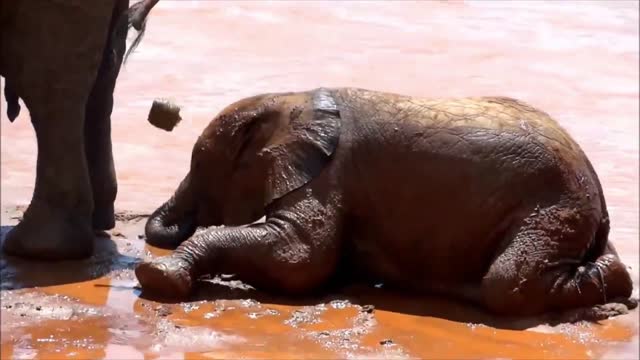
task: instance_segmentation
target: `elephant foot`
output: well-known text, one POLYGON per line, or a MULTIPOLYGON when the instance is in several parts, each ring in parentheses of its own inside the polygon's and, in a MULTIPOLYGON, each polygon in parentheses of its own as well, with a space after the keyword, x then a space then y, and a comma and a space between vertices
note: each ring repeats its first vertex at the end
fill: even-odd
POLYGON ((562 323, 566 322, 573 323, 583 321, 588 321, 595 322, 605 320, 615 316, 624 315, 638 306, 638 299, 634 298, 616 298, 607 303, 598 305, 591 307, 581 308, 570 310, 560 315, 560 319, 556 319, 556 323, 562 323))
POLYGON ((46 204, 33 201, 25 213, 22 221, 7 234, 2 245, 2 250, 9 255, 38 260, 70 260, 83 259, 92 255, 94 235, 88 220, 84 221, 76 215, 59 208, 54 208, 46 204))
POLYGON ((143 291, 155 295, 181 299, 188 297, 192 290, 193 282, 189 269, 190 265, 183 260, 172 256, 166 256, 149 261, 140 263, 135 269, 135 273, 143 291))
POLYGON ((93 215, 93 221, 92 219, 93 226, 94 231, 104 231, 113 229, 115 226, 115 212, 113 202, 112 204, 100 206, 96 205, 93 215))

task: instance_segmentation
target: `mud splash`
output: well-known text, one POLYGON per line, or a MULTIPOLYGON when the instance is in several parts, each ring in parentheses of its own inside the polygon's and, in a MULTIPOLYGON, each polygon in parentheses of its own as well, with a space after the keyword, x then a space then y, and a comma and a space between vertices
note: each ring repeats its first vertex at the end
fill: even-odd
MULTIPOLYGON (((263 92, 303 90, 321 86, 354 86, 421 96, 497 95, 518 97, 552 114, 578 141, 592 161, 602 181, 612 221, 611 236, 625 264, 631 265, 636 295, 638 287, 639 170, 638 155, 639 80, 638 2, 488 2, 280 2, 190 1, 160 1, 149 20, 146 38, 121 73, 116 92, 116 107, 112 116, 115 159, 119 182, 118 208, 147 214, 168 198, 188 169, 192 143, 217 111, 237 99, 263 92), (154 97, 173 97, 183 108, 181 124, 171 134, 153 128, 145 120, 154 97)), ((132 271, 135 262, 164 252, 145 246, 140 236, 145 216, 122 213, 115 229, 98 240, 96 255, 87 261, 50 265, 0 257, 1 292, 1 358, 183 359, 240 358, 583 358, 638 359, 638 311, 597 324, 547 326, 525 321, 498 321, 460 304, 429 298, 413 298, 370 287, 352 287, 324 298, 293 301, 257 293, 231 278, 210 280, 188 304, 168 304, 143 298, 132 271)), ((0 115, 3 234, 20 218, 20 206, 29 202, 35 177, 36 142, 25 106, 17 121, 10 123, 3 111, 0 115)))

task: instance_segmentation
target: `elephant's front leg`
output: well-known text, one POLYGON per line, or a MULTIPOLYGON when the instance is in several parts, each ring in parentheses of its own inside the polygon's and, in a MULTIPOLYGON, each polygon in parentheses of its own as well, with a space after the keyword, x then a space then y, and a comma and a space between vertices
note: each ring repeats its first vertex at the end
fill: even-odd
POLYGON ((195 235, 177 248, 173 254, 140 264, 136 269, 136 275, 144 291, 162 295, 183 298, 189 295, 196 280, 203 275, 215 273, 233 273, 243 280, 259 288, 290 293, 303 293, 321 286, 333 273, 337 265, 339 247, 337 234, 339 228, 332 216, 320 217, 308 217, 292 211, 281 211, 268 218, 266 223, 242 227, 214 228, 195 235))
POLYGON ((94 201, 93 226, 94 230, 111 230, 115 225, 114 203, 117 195, 117 182, 113 157, 111 134, 111 115, 114 103, 113 94, 125 51, 127 28, 115 29, 122 14, 127 11, 129 2, 125 0, 118 0, 115 5, 109 30, 109 37, 106 43, 98 73, 86 106, 85 135, 85 147, 94 201))
POLYGON ((67 92, 59 88, 57 93, 52 92, 41 99, 34 101, 32 97, 26 97, 25 102, 30 112, 37 139, 38 152, 36 171, 36 182, 32 200, 21 222, 8 233, 3 244, 3 250, 10 255, 51 260, 83 258, 90 256, 93 250, 93 232, 91 226, 91 215, 93 208, 93 203, 84 149, 84 133, 83 129, 84 111, 84 101, 81 94, 76 91, 67 92))

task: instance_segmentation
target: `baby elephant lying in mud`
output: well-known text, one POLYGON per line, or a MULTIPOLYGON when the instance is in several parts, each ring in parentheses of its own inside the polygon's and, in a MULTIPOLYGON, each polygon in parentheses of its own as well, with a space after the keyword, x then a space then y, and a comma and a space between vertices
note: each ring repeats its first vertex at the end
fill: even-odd
POLYGON ((200 276, 213 273, 232 273, 260 289, 296 294, 317 290, 339 271, 344 270, 400 288, 443 294, 470 300, 500 315, 530 315, 590 307, 617 299, 629 299, 633 282, 608 238, 609 220, 600 182, 584 152, 557 123, 546 114, 514 99, 494 97, 430 100, 352 88, 320 89, 305 92, 266 94, 244 99, 227 107, 208 125, 193 147, 190 170, 172 198, 154 212, 145 227, 148 244, 176 249, 171 255, 144 262, 136 268, 136 275, 145 292, 182 297, 188 296, 200 276), (197 227, 224 225, 195 233, 197 227), (265 223, 249 224, 266 215, 265 223))

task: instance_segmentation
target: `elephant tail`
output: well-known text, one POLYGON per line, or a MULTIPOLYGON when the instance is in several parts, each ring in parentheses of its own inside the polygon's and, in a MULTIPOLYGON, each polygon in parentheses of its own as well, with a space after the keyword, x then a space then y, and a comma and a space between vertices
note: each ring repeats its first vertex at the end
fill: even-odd
POLYGON ((10 83, 5 76, 5 84, 4 91, 5 97, 7 104, 7 115, 10 121, 12 122, 17 118, 20 113, 21 107, 19 103, 19 97, 10 83))
MULTIPOLYGON (((133 27, 137 32, 136 36, 124 55, 123 64, 127 61, 128 58, 141 42, 146 30, 147 17, 152 8, 156 5, 159 0, 142 0, 129 7, 127 11, 123 12, 118 19, 113 31, 114 32, 111 37, 112 41, 116 41, 119 37, 126 36, 130 28, 133 27)), ((110 44, 111 48, 115 48, 114 44, 110 44)))

